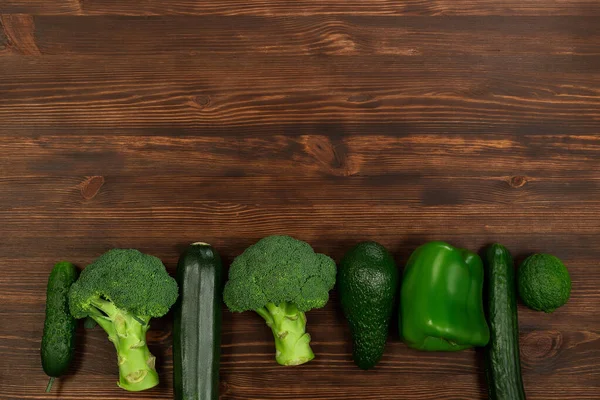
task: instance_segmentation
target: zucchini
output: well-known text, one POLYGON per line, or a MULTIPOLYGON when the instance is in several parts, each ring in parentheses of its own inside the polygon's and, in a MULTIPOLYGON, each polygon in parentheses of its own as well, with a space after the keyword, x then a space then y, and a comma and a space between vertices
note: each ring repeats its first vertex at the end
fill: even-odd
POLYGON ((189 246, 179 259, 176 277, 179 287, 180 295, 175 308, 173 338, 174 374, 174 391, 176 400, 217 400, 219 396, 219 376, 222 288, 222 269, 220 256, 213 247, 205 243, 194 243, 189 246))
POLYGON ((64 261, 56 264, 49 277, 47 285, 46 310, 43 333, 41 344, 41 361, 44 372, 50 377, 46 392, 50 391, 55 378, 59 377, 66 372, 73 358, 75 343, 76 320, 70 314, 68 303, 68 294, 71 286, 77 278, 78 272, 75 266, 68 262, 64 261))
POLYGON ((519 344, 519 337, 514 263, 509 251, 503 246, 499 244, 494 244, 486 249, 484 260, 486 269, 485 273, 488 296, 487 303, 487 315, 490 331, 490 340, 485 349, 485 372, 488 385, 488 395, 490 400, 525 400, 525 394, 521 374, 519 344))

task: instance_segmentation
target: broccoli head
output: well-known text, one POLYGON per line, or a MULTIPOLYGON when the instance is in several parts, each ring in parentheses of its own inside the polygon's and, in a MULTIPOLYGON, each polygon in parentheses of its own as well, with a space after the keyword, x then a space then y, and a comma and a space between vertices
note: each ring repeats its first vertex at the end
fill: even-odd
POLYGON ((150 352, 146 343, 146 333, 149 328, 149 322, 152 317, 160 317, 166 314, 178 297, 178 289, 176 281, 168 274, 162 262, 157 258, 132 249, 114 249, 105 253, 84 269, 79 278, 72 286, 69 293, 69 305, 72 315, 76 318, 91 317, 107 332, 109 339, 115 346, 117 353, 120 377, 118 385, 125 390, 136 391, 148 389, 158 384, 158 377, 155 367, 155 358, 150 352))
POLYGON ((273 332, 275 342, 277 362, 282 365, 298 365, 312 360, 314 355, 310 347, 310 336, 306 331, 306 319, 305 312, 315 308, 321 308, 328 302, 329 292, 335 284, 336 272, 335 262, 329 257, 323 254, 315 253, 309 244, 291 237, 275 235, 264 238, 248 248, 239 256, 234 259, 229 271, 229 279, 224 288, 224 300, 231 312, 255 311, 264 319, 273 332))

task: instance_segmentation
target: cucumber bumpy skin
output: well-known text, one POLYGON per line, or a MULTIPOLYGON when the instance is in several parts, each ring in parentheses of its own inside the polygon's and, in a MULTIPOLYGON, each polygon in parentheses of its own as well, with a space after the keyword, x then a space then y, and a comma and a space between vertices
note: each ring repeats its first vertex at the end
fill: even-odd
POLYGON ((488 384, 488 394, 490 400, 526 400, 520 366, 519 335, 514 264, 509 252, 503 245, 495 244, 486 249, 484 260, 488 296, 487 303, 487 314, 490 330, 490 340, 485 349, 485 372, 488 384))
POLYGON ((46 303, 46 314, 41 345, 41 359, 43 370, 50 378, 45 392, 50 392, 55 378, 59 377, 66 372, 73 358, 75 343, 76 322, 69 311, 68 302, 68 291, 77 278, 78 272, 74 265, 63 260, 55 265, 48 279, 46 303))

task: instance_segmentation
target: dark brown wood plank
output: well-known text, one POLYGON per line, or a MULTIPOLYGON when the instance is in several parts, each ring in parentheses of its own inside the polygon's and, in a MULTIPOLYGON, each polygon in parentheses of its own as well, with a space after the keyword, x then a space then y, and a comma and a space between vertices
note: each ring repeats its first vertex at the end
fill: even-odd
MULTIPOLYGON (((74 170, 82 182, 85 176, 129 175, 134 177, 173 176, 237 177, 250 176, 390 176, 383 184, 394 182, 394 178, 415 180, 425 177, 493 177, 498 184, 527 189, 528 181, 544 178, 562 178, 564 185, 575 185, 582 176, 592 180, 587 185, 593 185, 597 182, 600 164, 592 161, 600 156, 600 136, 543 135, 539 134, 525 135, 490 134, 486 135, 399 135, 395 136, 371 135, 329 136, 326 131, 316 135, 265 136, 261 137, 247 136, 230 137, 208 136, 124 136, 107 133, 103 135, 39 135, 29 138, 6 134, 0 138, 0 166, 4 176, 71 176, 74 170)), ((440 186, 438 192, 451 191, 452 185, 440 186)), ((435 196, 426 196, 428 204, 435 204, 435 196)), ((441 204, 457 204, 449 199, 441 199, 441 204)), ((378 130, 376 125, 368 127, 372 131, 378 130)))
MULTIPOLYGON (((316 224, 312 232, 298 233, 298 237, 310 242, 319 251, 326 252, 338 261, 351 246, 362 240, 377 240, 393 251, 400 266, 404 264, 413 250, 420 244, 430 240, 443 238, 456 245, 475 250, 491 242, 500 242, 509 247, 518 263, 534 252, 546 252, 550 249, 570 267, 578 267, 580 276, 576 293, 581 296, 577 307, 573 307, 572 311, 577 311, 580 316, 586 315, 587 311, 599 307, 597 303, 590 302, 586 305, 586 296, 597 296, 595 289, 597 274, 594 269, 594 264, 600 255, 600 249, 594 246, 596 234, 577 234, 549 233, 534 235, 524 232, 507 232, 491 233, 485 228, 486 214, 469 218, 475 227, 470 233, 446 231, 428 232, 410 235, 398 232, 381 224, 381 231, 363 233, 355 229, 355 219, 350 220, 350 228, 342 239, 323 242, 323 235, 318 232, 322 224, 316 224), (587 273, 591 279, 586 280, 587 273)), ((141 236, 124 228, 111 231, 94 233, 91 227, 88 232, 71 233, 64 236, 65 244, 47 243, 48 239, 59 233, 59 227, 54 224, 57 219, 48 221, 43 239, 23 232, 15 232, 5 239, 2 262, 4 266, 30 265, 44 271, 56 262, 59 253, 81 266, 89 264, 93 259, 112 247, 126 248, 133 247, 149 253, 160 254, 168 269, 173 272, 179 255, 189 243, 199 240, 199 235, 191 229, 182 230, 175 240, 167 242, 164 238, 153 235, 141 236), (23 256, 23 249, 35 247, 38 251, 33 255, 23 256)), ((225 258, 226 264, 262 237, 260 232, 239 238, 232 237, 227 230, 215 225, 207 225, 203 230, 202 238, 217 247, 225 258)), ((4 291, 16 286, 33 296, 33 300, 44 296, 44 292, 39 292, 37 287, 44 284, 47 276, 38 270, 23 271, 13 268, 6 275, 4 291)), ((177 222, 156 221, 155 227, 167 230, 177 222)), ((593 321, 596 315, 587 315, 588 320, 593 321)), ((78 218, 76 223, 82 223, 78 218)))
POLYGON ((0 210, 34 207, 38 210, 53 210, 57 208, 100 206, 104 207, 121 202, 124 207, 135 201, 135 206, 150 207, 157 201, 183 207, 199 201, 226 201, 243 205, 267 206, 272 205, 301 205, 305 203, 319 203, 331 201, 374 202, 388 203, 407 207, 457 205, 468 207, 509 206, 542 209, 593 207, 600 206, 600 179, 581 177, 570 180, 554 177, 464 176, 441 176, 399 175, 341 177, 337 176, 232 176, 224 177, 178 176, 175 182, 172 175, 152 175, 150 179, 140 181, 136 175, 117 175, 86 177, 64 176, 23 176, 0 178, 0 210), (202 199, 193 191, 179 190, 183 187, 202 187, 202 199), (18 204, 13 203, 15 198, 21 199, 18 204), (169 195, 178 191, 176 198, 169 195))
POLYGON ((260 132, 281 133, 281 126, 293 127, 285 132, 311 131, 316 124, 342 124, 337 130, 352 129, 356 124, 369 123, 397 124, 401 133, 490 132, 526 132, 588 134, 600 132, 599 108, 600 56, 574 56, 570 55, 418 57, 400 56, 339 57, 334 63, 327 57, 313 56, 301 57, 245 58, 242 62, 234 57, 111 57, 110 61, 97 57, 34 57, 17 55, 3 58, 0 69, 0 122, 5 129, 9 128, 40 132, 49 128, 86 130, 90 128, 147 128, 151 131, 161 128, 183 132, 195 129, 210 132, 229 127, 260 126, 260 132))
MULTIPOLYGON (((511 207, 492 207, 469 211, 459 206, 440 207, 419 212, 417 216, 409 208, 392 205, 378 205, 374 203, 346 204, 342 202, 333 202, 323 205, 257 207, 245 206, 229 203, 200 202, 196 205, 182 208, 155 207, 151 208, 110 210, 91 208, 85 212, 69 209, 58 209, 54 211, 41 211, 32 219, 30 209, 15 209, 1 213, 4 220, 3 228, 6 233, 13 235, 22 231, 25 225, 31 230, 24 235, 36 236, 51 223, 56 233, 65 232, 63 236, 74 238, 89 235, 93 237, 99 232, 110 232, 111 228, 120 221, 126 221, 128 225, 120 231, 123 236, 131 237, 142 231, 150 231, 147 235, 151 237, 170 237, 179 232, 187 235, 197 230, 196 226, 206 225, 211 229, 227 229, 234 237, 263 236, 288 231, 303 236, 311 234, 320 238, 339 237, 347 230, 349 218, 353 218, 351 227, 365 236, 374 235, 381 230, 380 223, 374 225, 373 221, 386 221, 387 228, 408 235, 428 235, 432 239, 438 238, 445 232, 451 230, 457 234, 466 234, 475 230, 471 225, 478 224, 477 231, 489 231, 506 234, 528 231, 534 234, 584 234, 589 235, 600 234, 600 228, 596 219, 598 208, 589 208, 564 215, 565 210, 560 209, 558 214, 550 210, 533 210, 523 209, 515 212, 511 207), (323 222, 316 226, 306 219, 309 216, 323 222), (163 230, 152 229, 157 225, 165 226, 163 230), (77 220, 80 224, 73 226, 72 220, 77 220), (182 226, 178 221, 190 221, 182 226)), ((493 234, 485 234, 493 241, 493 234)))
POLYGON ((263 0, 249 3, 241 0, 231 0, 224 2, 200 2, 189 0, 178 0, 170 2, 155 0, 134 0, 126 2, 115 0, 4 0, 0 5, 0 13, 63 14, 81 15, 86 14, 148 15, 186 14, 201 15, 261 15, 268 16, 277 15, 284 16, 309 15, 429 15, 600 15, 600 6, 595 0, 478 0, 465 0, 461 1, 447 0, 375 0, 367 2, 356 0, 336 0, 325 3, 315 0, 263 0))
POLYGON ((299 17, 210 16, 206 17, 187 16, 119 17, 10 16, 4 15, 5 30, 13 30, 17 19, 30 30, 37 49, 42 55, 67 54, 106 55, 154 55, 160 53, 248 55, 267 54, 296 56, 307 55, 341 55, 452 56, 467 54, 545 54, 600 55, 600 34, 597 28, 599 21, 598 17, 514 17, 509 20, 502 16, 406 17, 359 17, 349 16, 329 17, 325 16, 299 17))

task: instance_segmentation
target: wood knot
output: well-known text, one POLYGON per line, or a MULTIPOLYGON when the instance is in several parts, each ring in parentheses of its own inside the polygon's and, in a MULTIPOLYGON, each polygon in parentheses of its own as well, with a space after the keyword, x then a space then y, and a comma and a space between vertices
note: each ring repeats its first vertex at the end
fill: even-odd
POLYGON ((333 50, 332 53, 337 54, 355 54, 357 50, 357 45, 349 34, 343 33, 332 33, 328 35, 327 40, 328 41, 333 44, 331 49, 333 50))
POLYGON ((206 108, 211 105, 211 100, 210 96, 206 95, 199 95, 197 96, 193 96, 191 100, 192 105, 197 108, 201 109, 206 108))
POLYGON ((327 167, 329 171, 337 175, 349 176, 358 173, 357 168, 354 168, 349 161, 347 155, 346 146, 343 142, 335 146, 327 136, 304 136, 302 139, 306 152, 314 157, 319 162, 327 167))
POLYGON ((367 94, 355 94, 357 95, 352 95, 347 98, 348 102, 357 104, 358 107, 365 108, 378 108, 381 104, 381 102, 371 95, 367 94))
POLYGON ((525 359, 529 362, 538 362, 548 360, 556 356, 561 348, 563 340, 560 331, 534 331, 526 335, 522 343, 521 351, 525 359))
POLYGON ((5 14, 0 16, 0 31, 3 26, 8 43, 8 47, 19 54, 26 55, 41 55, 40 49, 38 47, 35 40, 35 26, 33 16, 22 14, 5 14))
POLYGON ((226 381, 221 380, 219 383, 220 389, 220 397, 224 396, 229 391, 229 387, 226 381))
POLYGON ((352 95, 347 98, 347 101, 353 103, 363 103, 368 102, 374 99, 371 95, 362 93, 364 94, 358 94, 352 95))
POLYGON ((515 188, 519 188, 524 186, 527 182, 527 181, 526 177, 522 176, 514 176, 510 178, 509 183, 511 187, 515 188))
POLYGON ((82 197, 86 200, 90 200, 94 198, 98 193, 100 189, 104 184, 105 180, 103 176, 92 176, 84 180, 79 186, 81 193, 82 197))

